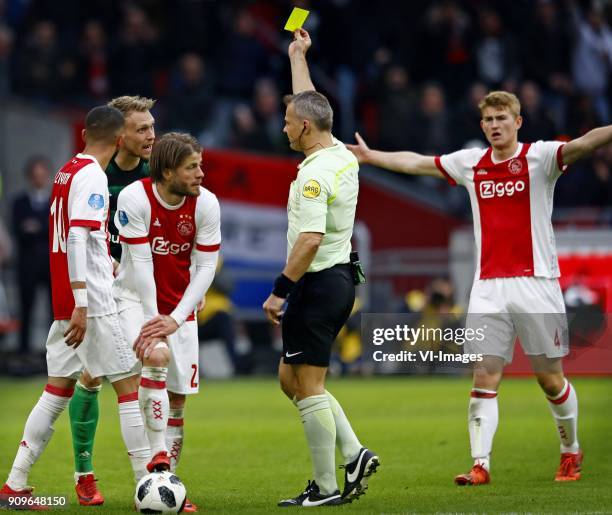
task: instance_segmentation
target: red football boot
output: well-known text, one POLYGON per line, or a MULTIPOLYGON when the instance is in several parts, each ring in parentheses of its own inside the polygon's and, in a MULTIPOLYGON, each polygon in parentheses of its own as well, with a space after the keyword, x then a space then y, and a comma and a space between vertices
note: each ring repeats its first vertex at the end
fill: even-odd
POLYGON ((170 458, 166 451, 160 451, 153 457, 146 467, 149 472, 158 471, 165 471, 170 470, 170 458))
POLYGON ((198 511, 196 505, 194 504, 187 498, 185 501, 185 503, 183 508, 183 512, 190 513, 194 513, 198 511))
POLYGON ((490 476, 488 471, 480 464, 475 464, 472 468, 469 473, 456 476, 454 480, 455 484, 460 485, 479 485, 488 484, 490 481, 490 476))
POLYGON ((33 487, 27 487, 22 490, 13 490, 5 483, 0 492, 0 506, 9 508, 10 509, 34 511, 45 511, 50 510, 48 506, 35 503, 36 498, 32 494, 33 487))
POLYGON ((581 466, 583 459, 583 454, 581 450, 576 453, 561 453, 560 465, 555 477, 555 481, 576 481, 580 479, 581 475, 581 466))
POLYGON ((82 506, 96 506, 104 504, 104 498, 98 489, 96 484, 96 480, 93 474, 87 474, 79 476, 77 484, 74 486, 78 497, 79 504, 82 506))

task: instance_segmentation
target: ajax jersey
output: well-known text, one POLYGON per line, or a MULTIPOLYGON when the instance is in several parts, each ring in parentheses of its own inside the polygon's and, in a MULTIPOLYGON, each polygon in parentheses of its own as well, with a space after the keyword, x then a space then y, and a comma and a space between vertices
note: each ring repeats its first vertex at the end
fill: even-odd
POLYGON ((91 228, 87 244, 87 262, 86 281, 88 296, 88 316, 101 316, 115 312, 116 306, 112 295, 113 269, 107 242, 108 200, 107 178, 94 156, 78 154, 58 171, 54 178, 49 210, 49 238, 51 281, 53 312, 55 320, 65 320, 70 319, 75 306, 68 271, 67 247, 69 227, 78 226, 91 228))
MULTIPOLYGON (((190 281, 194 253, 198 251, 213 252, 220 248, 220 215, 219 204, 216 196, 202 187, 198 197, 186 197, 178 206, 169 205, 162 200, 149 177, 127 186, 120 194, 115 222, 120 231, 120 237, 123 244, 137 244, 148 243, 151 247, 157 295, 158 312, 163 315, 169 315, 179 303, 190 281)), ((131 256, 124 250, 116 285, 118 298, 138 300, 133 282, 138 280, 131 256)))
POLYGON ((556 278, 560 276, 553 229, 551 221, 554 187, 557 179, 566 169, 562 161, 562 142, 537 142, 532 144, 520 143, 514 156, 502 162, 495 162, 491 149, 468 149, 436 157, 435 161, 438 168, 452 185, 460 184, 468 190, 472 209, 477 261, 475 279, 513 277, 533 277, 556 278))

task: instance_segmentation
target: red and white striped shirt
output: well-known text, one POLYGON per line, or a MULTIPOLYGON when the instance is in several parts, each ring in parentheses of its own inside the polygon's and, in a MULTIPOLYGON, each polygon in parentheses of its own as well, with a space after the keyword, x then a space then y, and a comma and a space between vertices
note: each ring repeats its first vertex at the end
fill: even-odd
POLYGON ((70 319, 75 305, 68 271, 67 247, 68 233, 70 226, 90 227, 90 234, 86 246, 86 282, 88 298, 88 316, 100 316, 110 314, 116 311, 116 305, 112 295, 113 269, 107 239, 107 222, 109 210, 109 199, 106 176, 95 157, 83 154, 78 154, 60 169, 54 177, 52 194, 50 200, 49 227, 49 237, 51 284, 54 320, 65 320, 70 319))
MULTIPOLYGON (((205 188, 201 188, 199 197, 185 197, 181 203, 175 206, 167 204, 159 195, 152 180, 148 178, 133 183, 122 190, 118 199, 118 207, 115 221, 120 233, 120 239, 123 244, 133 244, 148 243, 151 248, 157 299, 158 313, 169 316, 179 303, 191 279, 195 264, 195 253, 199 251, 212 252, 219 250, 221 241, 219 204, 215 195, 205 188)), ((116 297, 122 299, 139 301, 135 284, 138 279, 136 268, 128 251, 123 256, 116 282, 116 297)))
POLYGON ((528 276, 551 278, 559 277, 559 270, 554 233, 551 221, 554 187, 557 179, 565 170, 562 159, 562 142, 551 141, 547 142, 539 141, 533 144, 519 143, 516 153, 509 159, 499 162, 494 161, 492 149, 468 149, 436 157, 435 163, 451 185, 461 184, 468 190, 472 208, 476 251, 476 279, 528 276))

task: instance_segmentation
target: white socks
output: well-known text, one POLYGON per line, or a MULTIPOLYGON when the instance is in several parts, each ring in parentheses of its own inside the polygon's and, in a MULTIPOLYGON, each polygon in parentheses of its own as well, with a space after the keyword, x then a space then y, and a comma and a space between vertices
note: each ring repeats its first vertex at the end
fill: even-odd
POLYGON ((149 442, 145 432, 140 408, 138 398, 138 392, 118 397, 119 416, 122 436, 130 459, 136 481, 139 481, 143 476, 147 474, 146 466, 151 458, 151 452, 149 442))
POLYGON ((335 463, 335 450, 336 428, 329 400, 327 394, 323 394, 308 397, 296 402, 303 423, 307 441, 311 454, 314 471, 314 479, 322 494, 332 494, 338 489, 336 480, 335 463))
POLYGON ((167 451, 165 439, 166 430, 169 414, 169 401, 166 387, 167 367, 155 367, 143 366, 141 374, 141 380, 138 394, 138 398, 146 432, 150 444, 151 452, 151 457, 162 451, 167 451))
POLYGON ((184 408, 170 408, 169 413, 168 425, 166 433, 166 446, 169 451, 171 471, 175 472, 179 462, 183 444, 184 434, 184 408))
POLYGON ((336 428, 336 443, 343 457, 345 464, 352 463, 358 456, 362 446, 355 434, 341 406, 331 393, 326 390, 325 392, 328 398, 330 406, 333 416, 336 428))
POLYGON ((21 442, 6 484, 13 490, 23 490, 27 485, 28 476, 31 469, 46 447, 54 432, 53 425, 56 420, 67 407, 74 390, 73 388, 67 389, 56 387, 48 384, 40 398, 28 417, 21 442))
POLYGON ((554 397, 547 397, 553 416, 555 419, 561 444, 561 453, 577 453, 579 450, 579 445, 577 437, 577 429, 578 403, 576 393, 572 385, 565 378, 565 383, 560 393, 554 397))
POLYGON ((490 457, 493 439, 498 425, 498 414, 497 391, 473 388, 471 392, 469 407, 468 426, 470 438, 471 454, 475 465, 479 464, 489 471, 490 465, 490 457))

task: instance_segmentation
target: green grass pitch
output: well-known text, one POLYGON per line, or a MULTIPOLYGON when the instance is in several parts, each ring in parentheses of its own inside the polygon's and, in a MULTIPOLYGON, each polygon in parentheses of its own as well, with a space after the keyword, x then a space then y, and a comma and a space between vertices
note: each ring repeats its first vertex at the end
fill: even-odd
MULTIPOLYGON (((349 505, 322 510, 374 513, 440 512, 612 512, 612 379, 580 378, 574 380, 580 403, 580 441, 586 455, 581 482, 560 484, 551 481, 559 460, 558 441, 547 403, 533 379, 506 379, 500 390, 500 420, 492 460, 492 484, 482 487, 455 487, 452 482, 454 475, 469 470, 470 462, 466 424, 469 380, 465 378, 395 378, 330 380, 328 387, 342 404, 362 442, 379 453, 382 465, 373 477, 367 495, 349 505)), ((274 513, 278 499, 298 494, 311 476, 311 465, 297 411, 281 393, 273 379, 202 382, 201 393, 187 402, 185 449, 178 472, 187 487, 189 497, 206 513, 274 513)), ((72 476, 72 451, 67 412, 58 420, 54 437, 29 478, 39 495, 68 495, 69 508, 63 513, 131 513, 134 487, 129 463, 120 437, 116 401, 111 387, 106 384, 101 395, 101 412, 94 457, 100 487, 107 500, 103 508, 81 508, 76 504, 72 476)), ((3 412, 0 443, 1 480, 5 480, 22 433, 24 423, 44 384, 42 380, 1 380, 0 385, 3 412)), ((340 470, 338 476, 340 489, 344 478, 340 470)))

